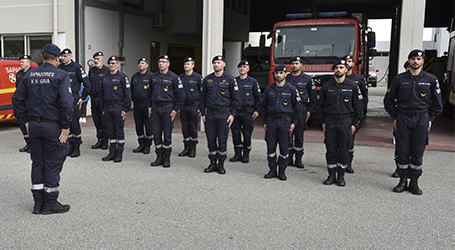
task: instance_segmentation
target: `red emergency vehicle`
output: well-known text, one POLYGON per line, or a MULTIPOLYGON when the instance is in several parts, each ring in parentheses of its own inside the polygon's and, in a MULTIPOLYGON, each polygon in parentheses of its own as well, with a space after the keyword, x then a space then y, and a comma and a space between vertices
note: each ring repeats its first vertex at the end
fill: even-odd
MULTIPOLYGON (((269 84, 274 83, 273 72, 276 65, 281 64, 287 65, 290 72, 290 59, 295 56, 300 56, 303 64, 302 71, 312 76, 318 91, 321 86, 333 73, 331 65, 344 56, 349 54, 352 55, 356 64, 353 71, 362 75, 368 79, 369 69, 369 58, 375 54, 375 33, 368 29, 366 16, 363 14, 355 14, 349 15, 348 12, 326 12, 322 13, 287 14, 287 18, 292 20, 278 22, 274 26, 273 30, 267 37, 272 38, 271 49, 269 79, 269 84)), ((261 36, 261 42, 260 46, 264 48, 265 38, 261 36)))
MULTIPOLYGON (((16 76, 17 72, 21 70, 20 63, 19 59, 13 60, 15 59, 8 59, 0 58, 0 122, 8 121, 11 120, 15 120, 13 109, 12 101, 12 97, 16 89, 16 76)), ((34 62, 32 62, 31 67, 35 68, 39 66, 34 62)))

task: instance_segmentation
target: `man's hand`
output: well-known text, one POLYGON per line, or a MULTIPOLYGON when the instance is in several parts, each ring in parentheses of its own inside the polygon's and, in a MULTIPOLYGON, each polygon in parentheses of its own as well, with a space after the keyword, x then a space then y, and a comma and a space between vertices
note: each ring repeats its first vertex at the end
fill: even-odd
POLYGON ((80 98, 77 103, 78 107, 79 105, 79 110, 81 110, 81 105, 82 107, 83 100, 80 98))
POLYGON ((148 109, 148 116, 150 119, 152 109, 150 106, 148 109))
POLYGON ((311 112, 307 111, 306 123, 308 121, 311 115, 311 112))
POLYGON ((256 111, 255 111, 252 116, 252 120, 255 120, 259 115, 260 114, 256 111))
POLYGON ((353 135, 355 133, 356 129, 357 128, 353 125, 351 125, 351 134, 353 135))
POLYGON ((122 111, 121 112, 121 116, 124 121, 126 118, 126 112, 122 111))
POLYGON ((69 128, 67 129, 62 129, 59 138, 60 143, 65 143, 67 141, 69 134, 70 129, 69 128))
POLYGON ((290 133, 292 133, 295 128, 295 124, 291 124, 290 127, 290 133))
POLYGON ((202 116, 202 120, 205 124, 206 120, 206 116, 202 116))
POLYGON ((173 109, 170 115, 171 117, 172 122, 173 121, 174 121, 175 118, 177 114, 178 113, 174 110, 173 109))
POLYGON ((230 115, 227 121, 229 123, 229 127, 230 127, 234 120, 234 116, 232 115, 230 115))
POLYGON ((267 124, 265 124, 263 126, 265 131, 266 129, 267 131, 267 124))
POLYGON ((27 134, 29 134, 29 122, 27 122, 26 124, 25 122, 25 126, 26 128, 27 134))
POLYGON ((324 135, 326 131, 326 124, 324 124, 326 123, 322 124, 322 128, 324 135))
POLYGON ((432 124, 432 122, 430 120, 429 123, 428 131, 430 131, 432 124))
POLYGON ((397 122, 396 118, 393 122, 395 130, 396 133, 397 131, 397 122))

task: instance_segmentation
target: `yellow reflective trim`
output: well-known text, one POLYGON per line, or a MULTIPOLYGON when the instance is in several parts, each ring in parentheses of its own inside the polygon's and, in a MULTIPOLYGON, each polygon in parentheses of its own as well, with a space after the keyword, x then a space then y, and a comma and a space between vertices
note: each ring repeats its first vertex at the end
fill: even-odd
POLYGON ((15 92, 16 88, 10 88, 6 89, 0 89, 0 94, 13 93, 15 92))
POLYGON ((4 115, 0 115, 0 119, 3 119, 4 115))

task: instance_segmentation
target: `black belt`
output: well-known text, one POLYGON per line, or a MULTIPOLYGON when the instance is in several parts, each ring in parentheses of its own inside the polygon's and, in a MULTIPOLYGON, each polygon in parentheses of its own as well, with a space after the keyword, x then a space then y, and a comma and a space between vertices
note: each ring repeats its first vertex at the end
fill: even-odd
POLYGON ((342 120, 350 118, 352 118, 352 114, 347 114, 343 115, 329 115, 330 118, 334 120, 342 120))
POLYGON ((144 104, 145 102, 145 100, 143 99, 141 100, 133 100, 134 103, 140 104, 144 104))
POLYGON ((72 91, 72 94, 75 95, 79 95, 79 91, 72 91))
POLYGON ((302 106, 302 108, 306 108, 307 107, 307 103, 303 103, 302 106))
POLYGON ((172 104, 175 102, 169 101, 164 101, 160 102, 154 102, 153 104, 157 106, 163 106, 172 104))
POLYGON ((250 111, 254 110, 254 106, 245 106, 241 108, 237 111, 243 112, 246 111, 250 111))
POLYGON ((197 99, 194 100, 189 102, 185 102, 184 105, 191 105, 199 102, 199 100, 197 99))
POLYGON ((420 116, 425 114, 428 113, 428 110, 426 109, 422 110, 418 110, 410 111, 399 110, 399 112, 405 115, 410 116, 420 116))
POLYGON ((290 113, 273 113, 269 115, 271 116, 269 117, 271 117, 275 119, 280 119, 290 117, 290 113))
POLYGON ((60 124, 60 121, 58 120, 53 120, 39 117, 31 116, 30 119, 30 121, 44 122, 51 123, 60 124))
POLYGON ((215 111, 220 111, 228 108, 231 106, 227 106, 221 105, 219 106, 214 106, 206 107, 210 110, 215 111))
POLYGON ((124 102, 124 100, 118 100, 114 101, 105 101, 106 104, 110 105, 114 105, 119 104, 124 102))

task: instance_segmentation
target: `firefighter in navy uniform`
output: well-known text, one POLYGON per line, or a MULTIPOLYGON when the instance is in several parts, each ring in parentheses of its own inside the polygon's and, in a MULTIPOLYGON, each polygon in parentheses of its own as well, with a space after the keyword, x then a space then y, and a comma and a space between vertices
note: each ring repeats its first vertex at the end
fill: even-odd
POLYGON ((152 81, 152 73, 148 69, 149 63, 147 59, 143 57, 138 60, 138 64, 139 72, 135 73, 131 78, 131 88, 132 100, 134 104, 134 119, 135 123, 136 133, 138 137, 139 147, 133 150, 134 153, 138 153, 149 154, 153 138, 151 121, 149 115, 148 109, 150 100, 151 92, 150 85, 152 81), (143 132, 145 127, 145 133, 143 132))
POLYGON ((80 110, 82 103, 87 97, 90 91, 90 82, 82 66, 76 62, 72 61, 72 51, 68 48, 61 51, 62 62, 57 68, 67 71, 70 78, 71 87, 74 100, 73 114, 71 123, 69 139, 69 143, 70 147, 68 153, 68 155, 72 157, 76 157, 80 156, 80 145, 82 144, 81 135, 81 128, 79 122, 80 110), (81 85, 82 82, 84 86, 82 96, 79 96, 79 92, 81 85))
POLYGON ((291 84, 286 81, 286 65, 277 65, 274 70, 275 78, 275 83, 267 86, 264 91, 262 100, 260 113, 265 131, 265 138, 267 145, 267 156, 269 172, 263 177, 267 179, 277 177, 283 181, 287 179, 285 172, 288 163, 289 151, 289 143, 290 137, 302 113, 302 108, 300 96, 298 90, 291 84), (279 144, 280 154, 277 160, 276 148, 278 143, 279 144), (277 174, 277 165, 279 168, 279 174, 277 174))
MULTIPOLYGON (((362 108, 363 113, 366 113, 366 110, 368 102, 368 85, 366 82, 365 77, 352 71, 355 63, 351 55, 347 55, 341 59, 345 60, 346 64, 348 70, 346 74, 346 78, 358 86, 362 95, 363 99, 361 100, 362 108)), ((354 173, 354 169, 352 167, 352 163, 354 155, 354 145, 355 137, 360 128, 360 123, 356 125, 356 129, 354 133, 351 137, 348 144, 349 162, 345 172, 350 173, 354 173)))
POLYGON ((108 149, 108 137, 106 125, 105 120, 103 114, 103 103, 101 98, 102 86, 102 80, 103 76, 109 74, 109 67, 103 64, 104 59, 104 55, 101 51, 97 51, 93 56, 95 64, 89 71, 89 77, 91 85, 90 89, 91 105, 92 116, 93 120, 96 130, 97 143, 91 146, 92 149, 96 149, 100 148, 104 150, 108 149))
MULTIPOLYGON (((16 77, 16 90, 23 77, 28 70, 31 69, 31 56, 27 55, 22 55, 24 56, 19 57, 21 68, 21 70, 17 72, 16 77)), ((29 135, 26 128, 24 123, 23 122, 19 120, 19 126, 26 144, 23 148, 19 149, 20 152, 30 152, 29 147, 29 135)), ((28 103, 27 105, 26 104, 27 108, 29 107, 28 103)))
POLYGON ((249 61, 243 60, 238 64, 239 76, 235 78, 238 84, 241 107, 237 112, 237 113, 231 127, 235 154, 230 160, 232 162, 242 161, 244 163, 249 163, 249 156, 251 149, 251 136, 254 129, 254 120, 259 116, 259 112, 261 101, 261 92, 257 80, 247 75, 250 69, 249 61), (241 134, 243 134, 243 143, 242 140, 241 134))
POLYGON ((226 65, 224 56, 219 55, 212 58, 212 64, 214 72, 204 78, 201 89, 200 108, 203 121, 205 124, 206 134, 209 152, 210 165, 203 171, 207 173, 216 171, 220 174, 226 174, 224 163, 227 157, 227 144, 229 129, 240 106, 239 88, 234 77, 224 71, 226 65))
POLYGON ((71 91, 69 76, 65 71, 58 69, 60 50, 55 44, 48 44, 43 47, 42 56, 44 63, 38 68, 29 70, 23 77, 23 81, 18 87, 12 99, 15 116, 20 120, 25 123, 30 135, 30 154, 32 162, 31 178, 32 182, 32 192, 35 203, 33 210, 33 214, 41 214, 62 213, 66 212, 70 209, 70 205, 63 205, 57 201, 59 190, 60 173, 67 155, 68 147, 69 147, 67 142, 73 109, 73 97, 71 91), (29 107, 27 107, 27 99, 29 103, 29 107))
POLYGON ((183 84, 185 93, 185 98, 184 105, 179 112, 181 120, 182 126, 182 132, 184 140, 184 150, 178 156, 188 156, 192 158, 196 156, 196 146, 198 142, 198 136, 199 114, 199 105, 200 87, 202 83, 202 76, 194 71, 195 62, 193 57, 188 57, 183 60, 184 71, 186 71, 179 76, 183 84))
POLYGON ((386 110, 390 115, 394 121, 395 130, 397 133, 396 138, 397 172, 400 178, 399 184, 392 191, 400 193, 407 189, 412 193, 417 195, 421 195, 422 191, 418 186, 418 180, 422 173, 422 160, 425 148, 428 143, 429 132, 431 128, 433 120, 442 112, 443 107, 440 87, 436 76, 423 71, 422 68, 424 62, 422 50, 413 50, 408 54, 409 70, 394 77, 390 85, 384 98, 384 105, 386 110), (409 187, 406 178, 410 178, 409 187))
POLYGON ((311 76, 306 74, 301 71, 302 66, 301 59, 298 55, 290 59, 291 69, 291 74, 288 74, 285 81, 291 84, 298 90, 301 99, 302 107, 302 113, 290 138, 289 150, 288 167, 293 165, 298 168, 304 168, 304 164, 302 163, 302 159, 304 152, 304 130, 306 130, 307 122, 310 116, 314 109, 317 93, 311 76), (293 160, 293 156, 295 153, 295 163, 293 160))
POLYGON ((185 94, 183 89, 183 85, 179 77, 173 72, 169 70, 170 62, 168 55, 163 54, 158 59, 158 63, 159 71, 154 73, 152 79, 152 86, 151 107, 149 107, 149 111, 152 122, 152 128, 155 145, 155 149, 157 156, 156 160, 150 164, 153 166, 159 166, 161 165, 166 168, 170 168, 170 157, 172 150, 172 136, 173 122, 177 114, 183 105, 185 94))
POLYGON ((106 123, 110 143, 109 148, 109 154, 101 159, 104 161, 109 161, 114 160, 114 162, 121 162, 124 149, 125 140, 124 125, 124 121, 126 117, 126 114, 129 110, 131 106, 131 98, 130 83, 127 75, 119 71, 119 58, 116 56, 110 56, 108 62, 110 71, 109 74, 103 76, 102 85, 101 97, 103 104, 103 112, 106 123))
POLYGON ((323 131, 325 135, 324 143, 326 144, 326 158, 329 177, 322 183, 326 185, 330 185, 336 182, 338 186, 346 186, 344 176, 346 168, 349 162, 348 145, 349 141, 356 129, 358 123, 362 116, 361 101, 363 97, 358 87, 353 83, 346 79, 345 75, 347 71, 345 60, 338 60, 332 67, 335 76, 322 85, 318 95, 318 102, 317 106, 318 111, 321 115, 321 122, 323 131))

